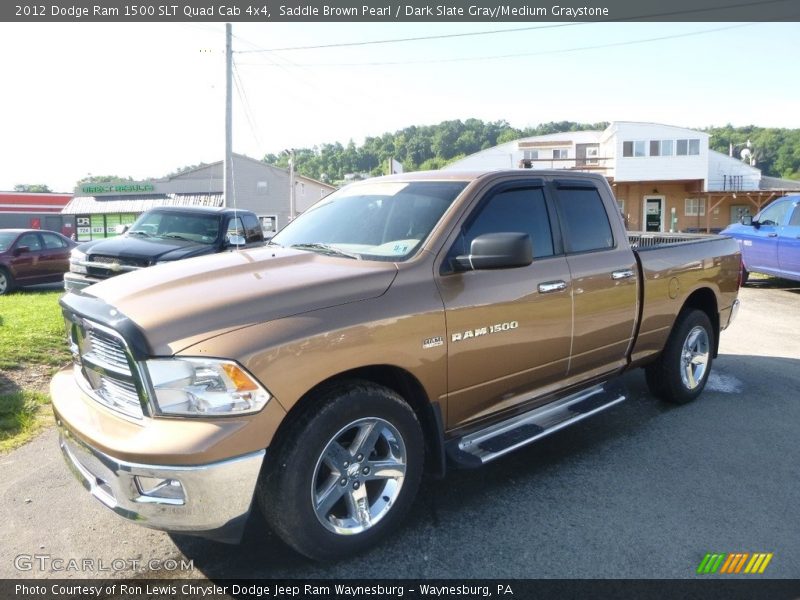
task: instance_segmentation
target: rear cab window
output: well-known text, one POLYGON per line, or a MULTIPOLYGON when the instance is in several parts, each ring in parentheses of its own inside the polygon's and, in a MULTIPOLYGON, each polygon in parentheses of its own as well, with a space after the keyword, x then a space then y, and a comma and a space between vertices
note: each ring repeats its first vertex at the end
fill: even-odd
POLYGON ((564 242, 568 253, 579 253, 611 249, 615 247, 614 237, 603 200, 597 188, 590 186, 582 186, 558 185, 557 190, 557 202, 559 215, 565 238, 564 242))

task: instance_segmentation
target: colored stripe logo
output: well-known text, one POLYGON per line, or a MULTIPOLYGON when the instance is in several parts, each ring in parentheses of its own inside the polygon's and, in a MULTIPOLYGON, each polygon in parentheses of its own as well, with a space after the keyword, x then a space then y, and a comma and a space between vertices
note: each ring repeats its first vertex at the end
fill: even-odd
POLYGON ((773 553, 707 553, 697 568, 697 574, 763 574, 773 557, 773 553))

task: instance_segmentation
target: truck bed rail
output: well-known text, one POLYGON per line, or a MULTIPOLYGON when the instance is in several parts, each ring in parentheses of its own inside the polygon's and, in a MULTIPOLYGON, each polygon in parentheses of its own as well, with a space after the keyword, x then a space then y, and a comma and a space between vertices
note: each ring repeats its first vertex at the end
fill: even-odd
POLYGON ((680 244, 717 240, 721 236, 714 234, 669 233, 628 232, 628 237, 631 247, 638 250, 642 250, 680 244))

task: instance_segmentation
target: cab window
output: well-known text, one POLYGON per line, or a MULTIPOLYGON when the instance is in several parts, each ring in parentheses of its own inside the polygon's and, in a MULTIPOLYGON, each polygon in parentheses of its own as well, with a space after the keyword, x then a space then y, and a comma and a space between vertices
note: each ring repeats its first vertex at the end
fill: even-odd
POLYGON ((766 208, 758 215, 757 220, 760 225, 780 226, 784 221, 787 214, 791 206, 791 202, 781 202, 772 205, 766 208))
POLYGON ((509 189, 497 192, 481 203, 476 213, 462 228, 461 234, 448 254, 448 259, 461 255, 469 254, 472 242, 477 236, 489 233, 511 232, 516 233, 527 233, 532 241, 535 259, 554 255, 553 237, 543 189, 535 187, 509 189))
POLYGON ((599 192, 594 188, 560 188, 558 192, 558 207, 565 238, 565 243, 569 251, 575 253, 608 249, 614 246, 613 234, 606 210, 599 192))

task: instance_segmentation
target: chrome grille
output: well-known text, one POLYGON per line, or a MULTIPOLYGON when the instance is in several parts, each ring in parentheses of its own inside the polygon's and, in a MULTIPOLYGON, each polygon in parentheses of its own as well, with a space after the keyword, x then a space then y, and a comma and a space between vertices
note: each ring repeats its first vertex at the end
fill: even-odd
POLYGON ((126 354, 124 348, 118 340, 109 335, 95 329, 91 329, 86 332, 86 342, 83 354, 86 357, 101 366, 128 376, 132 375, 126 354))
POLYGON ((127 349, 124 339, 116 332, 91 321, 77 317, 67 318, 68 335, 76 366, 76 376, 84 388, 94 400, 112 409, 134 418, 139 418, 143 416, 142 406, 137 386, 138 373, 127 349))
POLYGON ((150 265, 147 259, 139 259, 127 257, 117 257, 93 254, 88 259, 93 262, 107 264, 112 264, 116 263, 120 265, 138 267, 146 267, 150 265))

